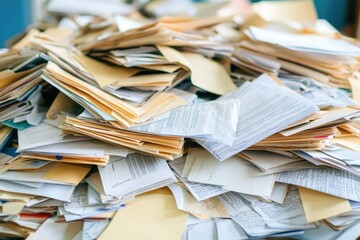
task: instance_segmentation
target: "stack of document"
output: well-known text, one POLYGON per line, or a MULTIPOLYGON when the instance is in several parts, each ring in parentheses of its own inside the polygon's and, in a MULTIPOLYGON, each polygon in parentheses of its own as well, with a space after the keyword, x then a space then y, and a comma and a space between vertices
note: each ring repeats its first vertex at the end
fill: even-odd
POLYGON ((327 85, 332 86, 348 88, 352 86, 353 71, 357 70, 359 66, 358 56, 360 55, 360 48, 344 39, 331 38, 315 34, 310 35, 279 31, 252 26, 245 31, 249 39, 242 42, 240 50, 234 55, 234 61, 240 65, 248 68, 252 71, 259 71, 273 72, 284 71, 303 76, 308 77, 327 85), (241 63, 245 60, 245 64, 241 63))
POLYGON ((170 160, 174 159, 174 156, 181 155, 184 142, 184 138, 182 137, 163 136, 154 134, 145 134, 136 132, 126 129, 122 129, 111 125, 107 125, 90 120, 81 120, 67 116, 62 127, 65 132, 78 135, 80 134, 101 140, 110 143, 123 147, 122 146, 164 158, 170 160))
POLYGON ((140 106, 135 106, 97 87, 80 79, 61 68, 55 64, 50 62, 47 65, 45 69, 44 79, 57 88, 63 93, 83 107, 93 116, 101 120, 108 121, 112 121, 117 123, 121 126, 127 127, 148 121, 156 116, 186 103, 183 99, 171 93, 161 93, 148 100, 146 103, 140 106))
POLYGON ((132 153, 126 157, 113 160, 106 166, 98 168, 104 191, 101 195, 102 199, 107 199, 110 201, 124 201, 124 199, 130 198, 141 193, 166 186, 176 182, 175 177, 167 163, 166 160, 137 153, 132 153))
POLYGON ((44 106, 44 101, 41 95, 44 85, 40 85, 41 79, 42 69, 47 61, 46 56, 40 53, 28 50, 29 51, 19 52, 14 57, 11 50, 0 55, 0 61, 8 61, 2 65, 3 70, 0 71, 0 122, 11 127, 18 128, 23 128, 32 125, 37 125, 41 122, 45 115, 46 109, 44 106))
MULTIPOLYGON (((85 69, 99 86, 103 88, 111 94, 141 105, 149 98, 157 92, 163 91, 169 89, 183 80, 189 75, 187 71, 180 66, 175 64, 171 65, 164 57, 159 55, 163 59, 162 62, 152 62, 151 57, 157 56, 155 53, 150 56, 150 60, 138 60, 130 64, 118 64, 126 67, 120 67, 106 65, 98 61, 82 55, 74 55, 74 57, 85 69), (137 91, 144 92, 148 96, 139 96, 139 99, 134 99, 129 96, 132 92, 135 95, 137 91), (104 71, 106 71, 107 75, 103 75, 104 71), (126 92, 130 90, 130 94, 126 92), (131 89, 136 90, 131 92, 131 89)), ((152 53, 158 50, 155 48, 148 50, 152 53)), ((113 63, 115 62, 109 59, 113 63)), ((122 54, 127 54, 126 52, 122 54)))
MULTIPOLYGON (((39 239, 190 239, 220 239, 225 240, 265 238, 320 239, 354 239, 359 236, 360 208, 360 86, 359 58, 360 50, 353 41, 338 34, 322 33, 310 23, 300 23, 268 22, 258 16, 241 21, 237 18, 166 17, 155 21, 134 16, 74 16, 67 18, 41 32, 35 28, 9 49, 0 52, 0 237, 39 239)), ((49 9, 65 12, 55 0, 49 9)), ((302 0, 307 7, 312 3, 302 0)))
POLYGON ((22 158, 39 159, 50 161, 57 161, 82 164, 101 165, 105 165, 109 162, 110 156, 126 156, 129 151, 124 148, 118 147, 99 141, 90 138, 77 136, 73 136, 65 134, 58 128, 44 122, 36 127, 30 127, 26 129, 18 131, 18 136, 19 146, 18 150, 22 153, 22 158))
POLYGON ((229 21, 230 18, 220 18, 216 17, 206 18, 194 18, 185 16, 183 17, 165 17, 157 21, 144 25, 139 23, 140 26, 138 26, 123 32, 116 32, 100 39, 94 42, 90 42, 80 45, 79 48, 84 51, 95 51, 108 50, 122 48, 130 48, 136 46, 158 45, 179 46, 189 46, 209 44, 211 46, 217 46, 221 44, 210 40, 209 42, 204 34, 188 33, 192 30, 213 26, 220 23, 229 21))
MULTIPOLYGON (((144 25, 140 23, 135 24, 135 27, 123 32, 106 33, 98 37, 98 41, 89 41, 83 44, 77 46, 82 50, 89 53, 89 55, 121 66, 130 67, 139 67, 144 74, 139 73, 131 78, 118 76, 117 80, 108 83, 107 89, 113 91, 121 87, 128 87, 130 79, 132 84, 140 84, 134 86, 143 90, 160 90, 173 85, 177 83, 186 76, 186 71, 191 72, 191 80, 194 85, 213 93, 221 95, 232 91, 236 88, 231 79, 228 72, 218 62, 208 58, 203 57, 203 55, 222 55, 229 55, 233 48, 232 46, 228 45, 223 46, 220 42, 210 40, 208 36, 195 32, 187 33, 190 31, 201 28, 208 28, 211 32, 211 26, 229 21, 229 18, 214 18, 166 17, 156 22, 144 25), (181 52, 167 46, 177 47, 181 47, 181 52), (217 79, 223 78, 221 84, 217 79), (157 74, 148 74, 155 71, 157 74), (185 48, 191 48, 185 52, 185 48), (164 81, 162 83, 155 81, 164 81), (157 88, 153 87, 157 84, 157 88)), ((90 62, 83 59, 81 62, 91 68, 90 62)), ((96 70, 93 67, 94 77, 96 78, 95 74, 96 70)), ((123 21, 129 21, 129 19, 120 19, 123 21)), ((118 29, 122 29, 121 23, 118 29)))
POLYGON ((253 150, 287 150, 287 151, 300 149, 303 150, 316 150, 324 148, 326 143, 327 139, 331 138, 339 133, 336 127, 324 127, 322 128, 315 128, 303 131, 289 136, 285 136, 280 133, 275 134, 257 143, 249 148, 253 150))

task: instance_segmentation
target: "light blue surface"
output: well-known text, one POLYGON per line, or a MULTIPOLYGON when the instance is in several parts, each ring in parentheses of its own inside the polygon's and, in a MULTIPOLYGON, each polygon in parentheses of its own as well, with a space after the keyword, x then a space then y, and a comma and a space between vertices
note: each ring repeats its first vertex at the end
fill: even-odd
POLYGON ((336 28, 340 30, 344 28, 346 26, 347 20, 347 14, 351 11, 350 8, 350 0, 332 1, 334 0, 314 0, 317 10, 319 18, 326 19, 336 28))
POLYGON ((31 0, 0 0, 0 48, 5 47, 5 42, 11 37, 17 34, 22 32, 31 22, 31 0))

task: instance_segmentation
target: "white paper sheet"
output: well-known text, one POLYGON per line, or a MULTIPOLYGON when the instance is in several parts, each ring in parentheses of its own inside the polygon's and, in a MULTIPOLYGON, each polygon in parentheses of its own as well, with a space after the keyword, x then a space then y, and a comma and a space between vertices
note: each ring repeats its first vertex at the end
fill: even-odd
POLYGON ((222 161, 279 131, 288 126, 318 111, 317 107, 301 96, 289 89, 279 86, 267 75, 265 73, 252 82, 244 85, 236 91, 225 96, 225 99, 235 98, 241 101, 240 117, 237 128, 236 139, 232 147, 227 146, 223 144, 211 141, 206 141, 198 140, 196 141, 204 147, 218 159, 222 161))
POLYGON ((198 201, 184 188, 177 184, 172 184, 167 186, 172 192, 176 201, 177 207, 179 209, 204 218, 225 217, 229 217, 229 213, 222 202, 221 198, 215 197, 202 201, 198 201))
POLYGON ((177 176, 180 180, 188 189, 191 193, 196 199, 198 201, 202 201, 222 194, 228 192, 228 191, 223 189, 219 186, 207 184, 203 184, 194 182, 190 182, 185 179, 186 178, 181 178, 181 174, 184 168, 185 162, 185 157, 183 157, 169 162, 170 167, 175 170, 177 176))
POLYGON ((241 227, 231 219, 226 219, 216 218, 215 221, 217 231, 218 239, 219 240, 237 240, 248 239, 248 237, 241 227))
POLYGON ((346 55, 355 56, 360 55, 360 48, 344 40, 340 39, 336 39, 325 37, 318 35, 296 34, 287 33, 254 27, 250 27, 247 35, 256 40, 278 45, 294 50, 299 51, 314 53, 319 53, 337 55, 346 55))
POLYGON ((65 202, 69 201, 73 192, 75 188, 74 186, 63 185, 55 184, 44 183, 42 187, 38 189, 16 184, 11 182, 0 180, 0 190, 4 191, 20 193, 26 194, 35 195, 51 198, 58 200, 65 201, 65 202))
POLYGON ((42 240, 46 239, 59 240, 67 240, 71 239, 76 236, 78 232, 82 231, 83 223, 81 222, 74 222, 70 223, 64 222, 57 222, 56 223, 55 218, 48 218, 40 227, 35 233, 35 234, 31 236, 31 240, 42 240))
POLYGON ((65 154, 71 155, 96 156, 112 155, 126 157, 129 152, 129 149, 116 146, 103 142, 96 140, 82 140, 84 141, 68 142, 51 144, 44 146, 37 147, 35 148, 27 149, 23 152, 30 153, 42 154, 67 155, 65 154))
POLYGON ((81 137, 69 135, 65 135, 61 130, 55 127, 45 123, 41 123, 40 125, 32 127, 27 128, 23 130, 18 130, 19 146, 19 150, 26 150, 26 149, 38 147, 46 145, 58 143, 78 141, 84 139, 90 139, 86 137, 81 137))
POLYGON ((270 200, 271 200, 277 203, 282 204, 283 204, 285 197, 289 187, 289 185, 284 183, 276 182, 275 182, 272 193, 271 192, 270 200))
POLYGON ((217 239, 216 226, 214 220, 205 220, 207 221, 203 221, 197 224, 192 225, 188 227, 187 238, 189 240, 195 240, 199 239, 206 240, 210 240, 217 239))
POLYGON ((243 154, 244 154, 250 158, 251 158, 251 162, 263 171, 267 171, 273 168, 288 164, 288 163, 292 163, 301 160, 298 158, 293 158, 278 154, 266 151, 244 151, 243 154))
POLYGON ((282 172, 277 175, 276 181, 295 185, 304 187, 339 197, 356 201, 360 201, 360 177, 350 173, 343 171, 335 169, 309 169, 307 170, 300 170, 288 172, 282 172))
MULTIPOLYGON (((245 200, 241 199, 242 198, 237 197, 236 205, 234 205, 237 209, 238 214, 232 216, 232 219, 243 228, 244 231, 250 236, 256 237, 257 236, 263 236, 271 234, 279 233, 287 230, 285 229, 280 229, 272 228, 268 227, 261 216, 245 203, 245 200)), ((232 203, 235 199, 233 198, 227 198, 230 199, 232 203)), ((225 195, 232 196, 229 194, 223 194, 225 195)), ((228 199, 227 201, 230 202, 228 199)))
POLYGON ((260 175, 261 171, 256 167, 245 162, 237 157, 230 157, 227 161, 221 162, 217 161, 210 153, 208 156, 202 157, 197 157, 189 175, 188 180, 190 181, 221 186, 225 190, 254 195, 261 196, 268 198, 270 197, 275 181, 275 177, 271 174, 267 175, 260 175))
POLYGON ((155 187, 165 186, 176 181, 175 177, 165 160, 137 153, 134 153, 129 155, 125 158, 121 158, 117 160, 110 161, 108 165, 103 167, 99 166, 98 167, 105 193, 108 195, 119 197, 140 193, 155 187))
POLYGON ((97 239, 97 238, 103 231, 108 225, 110 222, 111 221, 103 220, 101 221, 84 221, 83 232, 82 239, 85 240, 90 240, 97 239))
POLYGON ((168 118, 148 124, 132 127, 131 129, 135 131, 153 133, 167 135, 180 136, 198 139, 207 139, 224 143, 225 144, 231 146, 235 139, 237 126, 239 117, 240 105, 240 101, 232 99, 227 100, 215 101, 182 106, 171 111, 168 118))
POLYGON ((300 229, 313 228, 317 226, 313 224, 308 225, 306 219, 304 210, 302 205, 300 196, 298 190, 294 190, 289 192, 286 196, 283 204, 262 202, 254 198, 250 203, 254 210, 262 216, 267 225, 276 228, 300 229))

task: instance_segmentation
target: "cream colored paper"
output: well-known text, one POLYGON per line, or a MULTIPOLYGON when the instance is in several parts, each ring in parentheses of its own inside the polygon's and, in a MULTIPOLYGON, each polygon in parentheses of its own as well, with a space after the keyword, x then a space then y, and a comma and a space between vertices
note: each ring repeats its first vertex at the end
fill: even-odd
POLYGON ((177 62, 188 68, 192 72, 191 79, 192 83, 196 86, 210 92, 221 95, 231 92, 237 89, 236 85, 235 85, 224 67, 219 63, 213 60, 196 53, 185 53, 179 52, 172 48, 164 46, 158 46, 159 51, 171 62, 177 62))
POLYGON ((90 170, 92 168, 88 166, 79 166, 71 164, 62 163, 58 163, 48 171, 44 176, 45 179, 53 180, 55 181, 64 182, 77 185, 77 183, 78 185, 90 170))
POLYGON ((175 200, 169 189, 164 188, 135 197, 135 200, 127 204, 125 208, 118 211, 109 225, 98 239, 100 240, 117 239, 136 240, 140 239, 157 240, 180 239, 181 236, 185 228, 188 216, 188 213, 178 210, 176 204, 175 200))
POLYGON ((293 21, 305 23, 314 23, 317 19, 317 14, 313 0, 299 0, 295 1, 264 1, 253 4, 253 8, 254 12, 258 14, 267 20, 274 21, 293 21))
POLYGON ((352 210, 352 209, 348 200, 313 190, 307 188, 299 187, 299 190, 306 217, 308 222, 312 222, 335 216, 352 210))
POLYGON ((73 55, 77 61, 79 61, 82 66, 93 76, 95 80, 99 85, 100 87, 104 87, 111 84, 121 80, 122 79, 126 79, 136 74, 139 70, 132 68, 126 68, 119 66, 114 66, 107 64, 101 62, 91 58, 84 55, 73 55))

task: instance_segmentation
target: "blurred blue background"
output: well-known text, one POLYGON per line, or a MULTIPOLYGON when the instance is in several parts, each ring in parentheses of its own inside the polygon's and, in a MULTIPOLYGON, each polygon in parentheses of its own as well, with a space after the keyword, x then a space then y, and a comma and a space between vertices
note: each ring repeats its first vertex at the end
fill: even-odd
POLYGON ((5 46, 5 41, 16 34, 20 33, 31 23, 32 19, 31 15, 32 11, 31 0, 1 0, 0 3, 0 48, 5 46))
MULTIPOLYGON (((338 1, 328 0, 315 0, 315 6, 316 6, 319 18, 326 19, 335 27, 339 30, 343 29, 348 21, 349 21, 349 13, 351 10, 351 8, 350 8, 352 4, 350 0, 342 0, 338 1)), ((355 9, 352 9, 352 10, 355 14, 355 9)), ((354 0, 353 3, 355 2, 354 0)))
MULTIPOLYGON (((22 32, 32 21, 32 0, 0 0, 0 48, 5 46, 6 40, 15 35, 22 32)), ((323 18, 326 19, 339 30, 342 30, 345 26, 349 18, 350 10, 354 1, 350 0, 342 0, 338 1, 330 0, 314 0, 318 12, 319 18, 323 18)), ((257 2, 260 0, 253 0, 253 2, 257 2)))

